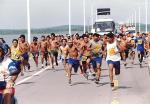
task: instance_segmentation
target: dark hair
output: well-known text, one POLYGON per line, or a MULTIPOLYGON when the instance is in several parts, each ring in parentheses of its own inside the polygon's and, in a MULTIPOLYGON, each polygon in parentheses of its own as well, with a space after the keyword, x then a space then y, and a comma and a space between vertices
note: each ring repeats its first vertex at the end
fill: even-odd
POLYGON ((67 43, 67 39, 62 39, 63 42, 65 40, 67 43))
POLYGON ((114 34, 111 32, 107 34, 107 37, 112 38, 114 38, 114 34))
POLYGON ((94 32, 93 36, 99 37, 99 34, 95 33, 94 32))
POLYGON ((50 38, 50 35, 49 35, 45 38, 50 38))
POLYGON ((89 36, 85 34, 84 33, 82 37, 84 38, 85 37, 89 38, 89 36))
POLYGON ((45 36, 43 35, 40 37, 45 38, 45 36))
POLYGON ((79 34, 77 33, 76 32, 75 36, 79 37, 79 34))
POLYGON ((33 37, 33 41, 37 41, 39 39, 37 37, 33 37))
POLYGON ((50 35, 55 37, 55 33, 50 33, 52 34, 50 35))
POLYGON ((16 41, 18 44, 18 40, 17 39, 13 39, 12 42, 16 41))
POLYGON ((146 36, 146 33, 143 33, 141 34, 146 36))
POLYGON ((20 38, 24 38, 25 40, 25 35, 21 34, 23 35, 20 35, 20 38))

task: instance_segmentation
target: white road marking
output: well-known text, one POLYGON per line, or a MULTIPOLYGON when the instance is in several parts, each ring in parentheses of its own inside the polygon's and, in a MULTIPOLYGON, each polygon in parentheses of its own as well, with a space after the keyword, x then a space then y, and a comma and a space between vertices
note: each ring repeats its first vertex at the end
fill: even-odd
MULTIPOLYGON (((35 73, 29 77, 26 78, 16 83, 16 86, 27 81, 31 79, 35 76, 36 76, 40 74, 49 68, 51 67, 49 66, 35 73)), ((60 63, 62 61, 57 62, 60 63)))

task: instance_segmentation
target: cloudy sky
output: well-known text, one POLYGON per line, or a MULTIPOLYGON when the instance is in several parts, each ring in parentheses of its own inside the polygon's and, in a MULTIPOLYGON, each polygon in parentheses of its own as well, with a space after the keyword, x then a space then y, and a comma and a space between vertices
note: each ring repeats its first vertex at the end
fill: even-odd
MULTIPOLYGON (((68 0, 30 0, 31 21, 31 27, 34 28, 42 28, 55 26, 62 25, 67 25, 68 23, 68 0)), ((93 2, 94 6, 94 11, 96 11, 96 8, 102 8, 104 7, 111 8, 111 16, 114 20, 118 22, 122 21, 126 21, 130 16, 136 10, 138 16, 138 8, 140 5, 141 9, 141 23, 145 23, 144 1, 145 0, 86 0, 86 24, 90 24, 91 10, 91 1, 93 2)), ((27 26, 27 18, 26 13, 27 15, 26 6, 26 0, 0 0, 0 29, 25 29, 27 26)), ((83 23, 83 5, 82 0, 71 0, 72 14, 71 22, 75 25, 82 25, 83 23)), ((150 11, 150 3, 147 5, 149 6, 148 11, 150 11)), ((150 12, 148 12, 148 18, 150 18, 150 12)), ((150 19, 148 19, 148 23, 150 24, 150 19)))

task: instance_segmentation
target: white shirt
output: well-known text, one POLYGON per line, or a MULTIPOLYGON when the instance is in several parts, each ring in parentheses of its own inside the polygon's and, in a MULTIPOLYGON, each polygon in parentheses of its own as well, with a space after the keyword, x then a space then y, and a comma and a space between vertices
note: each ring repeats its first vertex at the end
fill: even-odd
POLYGON ((6 57, 4 59, 0 64, 0 81, 2 81, 7 80, 5 81, 9 80, 10 76, 9 75, 8 67, 9 65, 12 61, 10 58, 6 57), (5 76, 5 77, 4 78, 4 76, 5 76))
POLYGON ((121 59, 120 54, 117 52, 119 51, 117 47, 117 42, 115 40, 115 42, 111 44, 109 43, 107 43, 107 54, 106 61, 110 60, 113 61, 120 61, 121 59), (117 53, 117 54, 116 55, 116 53, 117 53))

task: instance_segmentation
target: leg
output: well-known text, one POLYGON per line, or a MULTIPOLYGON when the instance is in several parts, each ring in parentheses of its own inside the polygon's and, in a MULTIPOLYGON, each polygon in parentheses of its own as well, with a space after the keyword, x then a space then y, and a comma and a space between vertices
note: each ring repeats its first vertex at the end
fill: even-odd
POLYGON ((97 70, 96 68, 97 72, 96 75, 97 73, 96 80, 96 84, 98 84, 100 80, 101 72, 101 66, 98 62, 97 65, 97 70))
POLYGON ((44 52, 41 53, 41 58, 42 68, 44 68, 44 52))
POLYGON ((69 82, 67 83, 71 84, 71 78, 72 66, 73 65, 69 64, 68 69, 68 74, 69 82))
POLYGON ((114 67, 112 63, 108 63, 109 71, 110 82, 113 83, 113 67, 114 67))
POLYGON ((12 99, 13 95, 11 90, 13 89, 5 89, 3 96, 4 94, 3 103, 4 104, 12 104, 12 99))
POLYGON ((44 65, 47 66, 49 64, 47 63, 48 61, 49 55, 48 57, 48 52, 45 52, 44 56, 46 64, 44 65))

